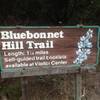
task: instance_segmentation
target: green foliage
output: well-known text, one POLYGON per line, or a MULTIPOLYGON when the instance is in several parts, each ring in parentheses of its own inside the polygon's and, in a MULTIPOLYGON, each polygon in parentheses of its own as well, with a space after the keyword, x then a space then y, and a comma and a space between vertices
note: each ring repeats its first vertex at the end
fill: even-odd
POLYGON ((0 0, 0 25, 18 25, 16 24, 25 25, 44 25, 75 25, 80 23, 87 24, 99 24, 100 22, 100 12, 99 14, 100 8, 100 0, 9 0, 11 1, 5 0, 0 0))

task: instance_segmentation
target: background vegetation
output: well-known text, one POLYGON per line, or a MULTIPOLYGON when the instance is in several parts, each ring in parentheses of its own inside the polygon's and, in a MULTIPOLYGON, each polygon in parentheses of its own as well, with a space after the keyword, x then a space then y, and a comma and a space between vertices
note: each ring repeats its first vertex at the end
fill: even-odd
POLYGON ((88 24, 95 25, 93 24, 99 25, 100 21, 100 4, 100 0, 0 0, 0 25, 33 25, 37 26, 44 25, 74 25, 82 23, 90 25, 88 24))

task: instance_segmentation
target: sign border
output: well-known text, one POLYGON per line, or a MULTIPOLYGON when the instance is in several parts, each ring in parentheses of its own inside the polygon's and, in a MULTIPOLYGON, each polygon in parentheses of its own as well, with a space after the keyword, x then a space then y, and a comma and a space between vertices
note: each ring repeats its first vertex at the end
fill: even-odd
MULTIPOLYGON (((1 29, 5 28, 3 29, 7 28, 11 28, 9 29, 14 28, 12 29, 17 28, 49 28, 47 29, 52 28, 60 28, 58 27, 65 28, 97 28, 98 29, 97 38, 97 50, 96 63, 94 64, 88 64, 84 65, 76 64, 70 64, 66 66, 70 66, 69 68, 70 70, 70 67, 71 67, 76 70, 77 69, 82 68, 80 67, 84 68, 82 67, 83 65, 85 69, 89 69, 93 68, 94 69, 97 64, 98 66, 99 61, 100 47, 99 48, 100 44, 100 27, 98 26, 88 26, 78 25, 76 26, 0 26, 0 29, 3 28, 1 29)), ((26 70, 30 68, 22 68, 24 67, 20 68, 12 68, 4 69, 2 65, 4 65, 2 63, 3 59, 2 61, 2 57, 0 54, 0 67, 1 75, 4 74, 4 78, 6 76, 6 78, 8 74, 6 75, 7 72, 10 73, 10 72, 13 73, 13 72, 18 73, 16 72, 20 71, 20 75, 22 76, 24 76, 24 72, 22 72, 26 70)), ((62 74, 63 73, 67 73, 67 67, 65 72, 59 72, 62 74)), ((57 72, 53 73, 52 71, 50 74, 59 74, 57 72)), ((15 77, 18 77, 19 77, 19 75, 17 76, 17 73, 15 77)), ((59 69, 61 67, 59 66, 58 66, 59 69)), ((46 70, 49 69, 51 68, 47 68, 46 70)), ((42 75, 48 74, 46 73, 42 75)), ((57 66, 55 67, 56 68, 58 67, 57 66)), ((33 66, 32 68, 34 69, 33 66)), ((65 67, 64 65, 63 67, 65 67)), ((26 73, 28 73, 27 71, 26 73)), ((13 76, 14 77, 13 75, 10 76, 13 76)), ((45 70, 45 67, 44 68, 45 70)))

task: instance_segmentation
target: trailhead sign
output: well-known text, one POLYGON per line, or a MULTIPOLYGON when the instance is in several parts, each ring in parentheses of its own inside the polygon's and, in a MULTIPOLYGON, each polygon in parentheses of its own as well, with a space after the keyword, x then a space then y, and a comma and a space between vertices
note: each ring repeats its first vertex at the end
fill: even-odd
POLYGON ((29 76, 38 75, 55 74, 59 74, 66 73, 74 71, 80 67, 82 66, 84 67, 88 66, 89 67, 96 65, 98 61, 98 40, 99 28, 94 26, 95 27, 91 26, 85 27, 87 26, 81 27, 62 27, 58 26, 60 27, 1 27, 0 30, 0 59, 1 73, 2 77, 6 78, 9 77, 16 77, 29 76))

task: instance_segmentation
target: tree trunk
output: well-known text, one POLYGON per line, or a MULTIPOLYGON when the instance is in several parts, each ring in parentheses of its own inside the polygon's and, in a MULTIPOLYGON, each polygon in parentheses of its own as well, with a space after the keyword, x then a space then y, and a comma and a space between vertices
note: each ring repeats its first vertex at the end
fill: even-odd
POLYGON ((1 98, 1 100, 8 100, 8 98, 4 95, 2 95, 1 98))

